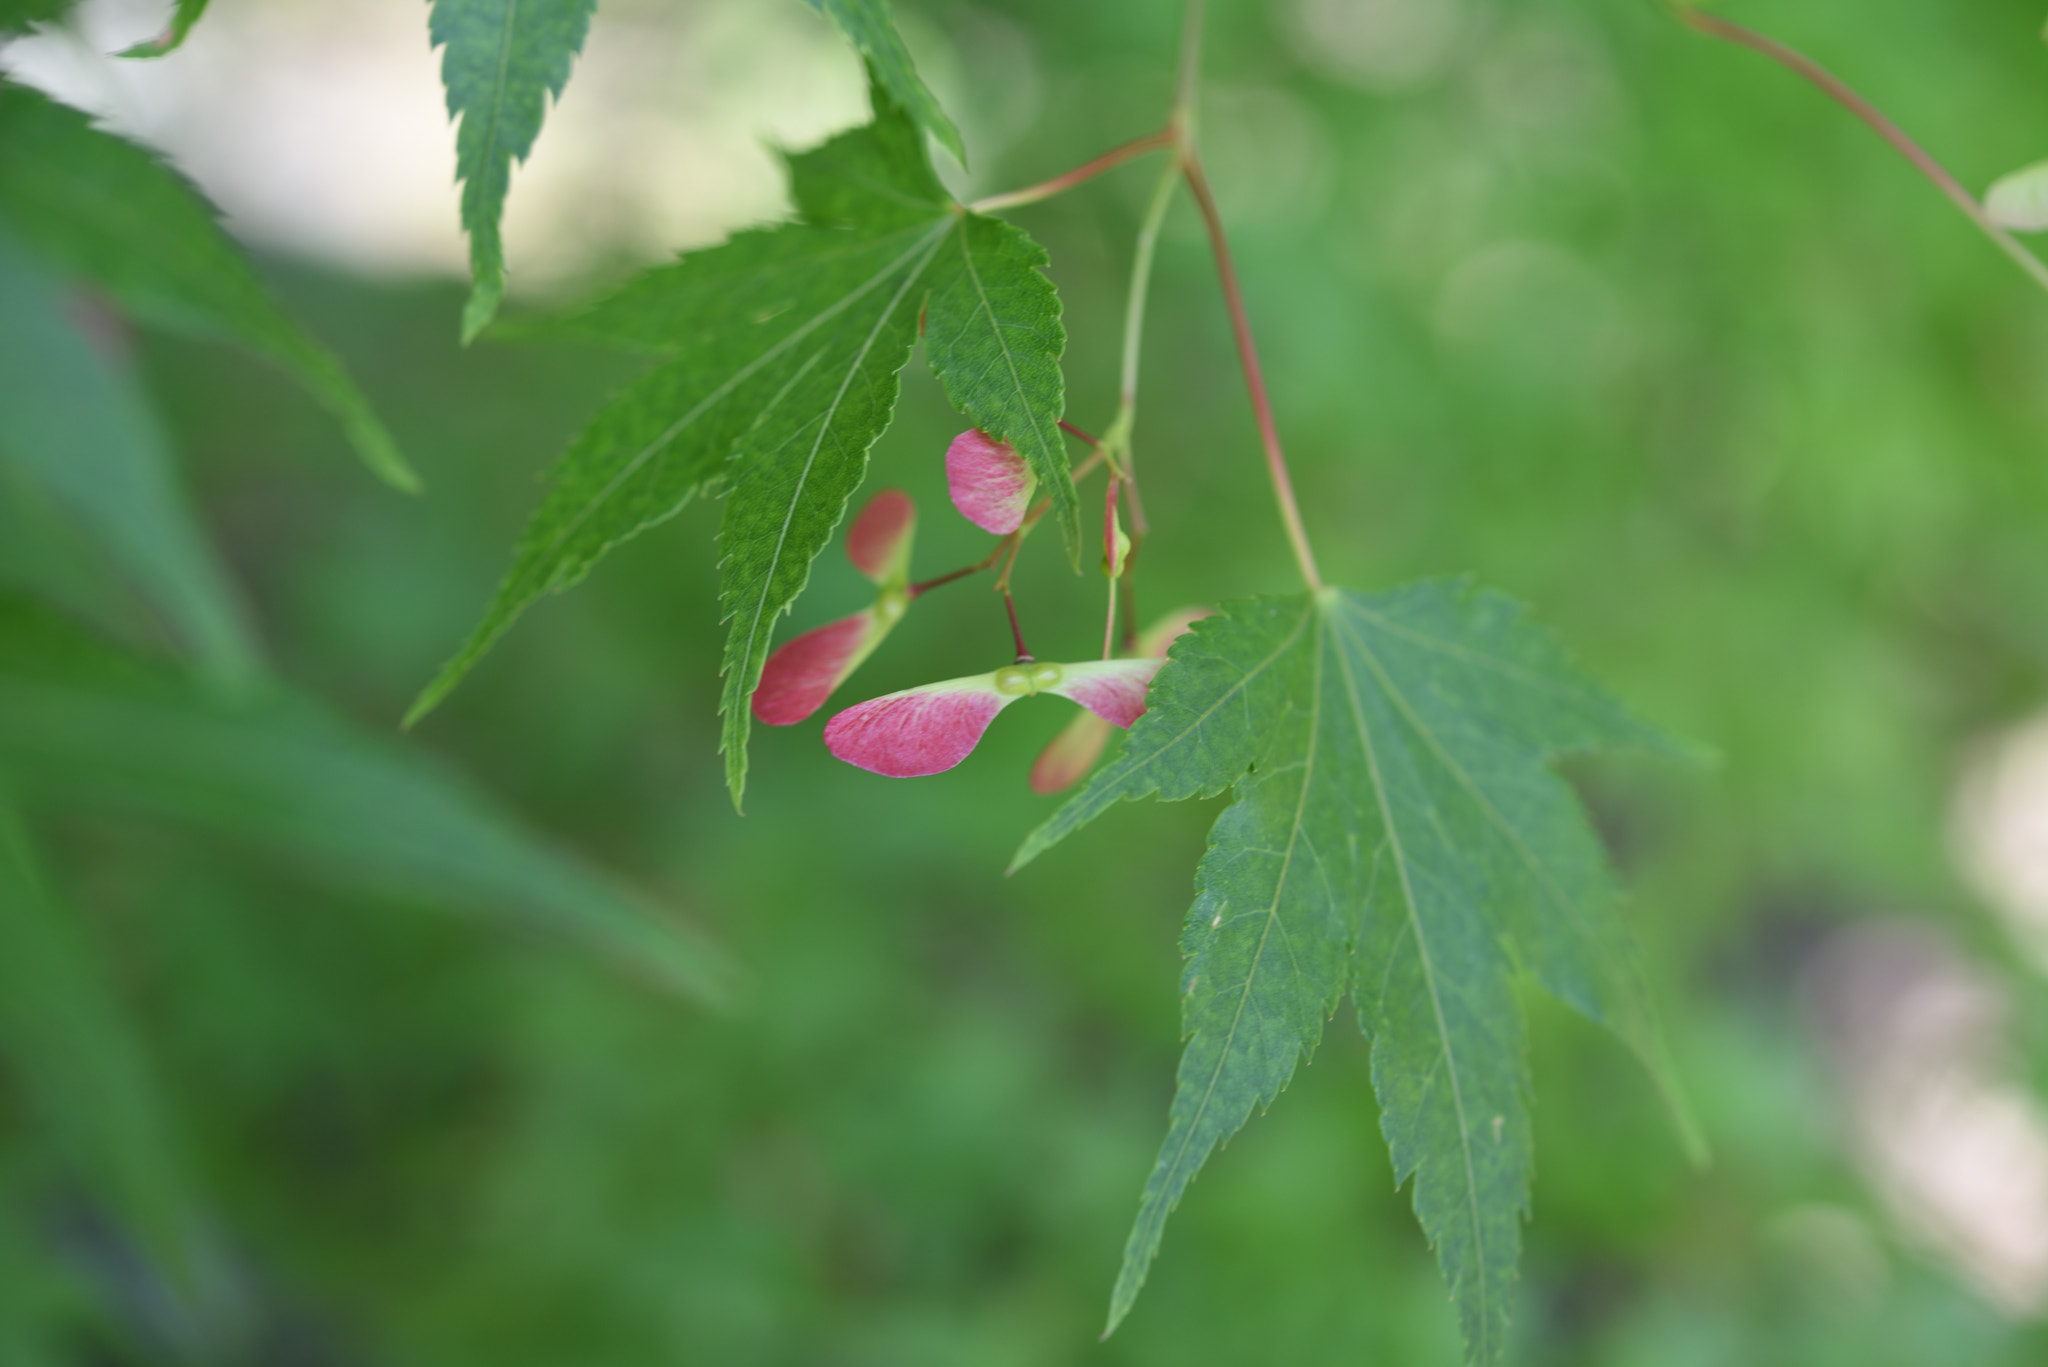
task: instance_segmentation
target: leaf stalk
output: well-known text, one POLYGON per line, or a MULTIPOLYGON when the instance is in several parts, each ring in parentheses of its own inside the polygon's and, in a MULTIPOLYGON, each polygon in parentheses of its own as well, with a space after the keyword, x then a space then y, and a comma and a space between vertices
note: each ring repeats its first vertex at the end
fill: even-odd
POLYGON ((1175 145, 1175 133, 1169 127, 1131 140, 1061 175, 1031 186, 982 198, 965 206, 971 212, 985 214, 1036 203, 1054 197, 1127 161, 1154 151, 1167 150, 1175 145))

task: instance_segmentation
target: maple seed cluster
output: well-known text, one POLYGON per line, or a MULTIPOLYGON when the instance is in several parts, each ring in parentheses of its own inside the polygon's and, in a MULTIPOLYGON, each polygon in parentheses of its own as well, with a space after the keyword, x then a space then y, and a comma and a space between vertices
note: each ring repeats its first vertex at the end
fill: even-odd
MULTIPOLYGON (((824 729, 825 744, 835 756, 866 770, 892 777, 926 776, 954 768, 970 754, 997 714, 1019 699, 1046 692, 1066 697, 1086 709, 1042 753, 1030 774, 1033 789, 1048 794, 1076 782, 1098 759, 1111 727, 1127 728, 1144 712, 1146 691, 1165 659, 1166 647, 1205 610, 1181 610, 1146 631, 1134 657, 1072 663, 1037 662, 1020 648, 1016 661, 986 674, 935 682, 856 704, 832 717, 824 729)), ((972 570, 919 584, 908 579, 917 510, 900 489, 876 493, 852 521, 845 547, 854 566, 878 587, 869 607, 804 633, 783 644, 767 659, 751 705, 756 718, 769 725, 791 725, 810 717, 878 646, 920 594, 972 570)), ((949 492, 958 512, 983 529, 1012 539, 1028 528, 1036 479, 1012 446, 972 429, 954 440, 945 453, 949 492)))

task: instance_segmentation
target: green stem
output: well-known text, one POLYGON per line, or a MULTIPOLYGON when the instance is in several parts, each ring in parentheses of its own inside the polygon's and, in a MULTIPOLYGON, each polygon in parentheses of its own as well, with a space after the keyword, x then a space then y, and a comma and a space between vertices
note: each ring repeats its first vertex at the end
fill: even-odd
POLYGON ((1173 191, 1182 173, 1179 151, 1161 176, 1151 196, 1137 239, 1125 313, 1121 360, 1119 414, 1113 430, 1121 436, 1122 473, 1129 486, 1134 538, 1141 539, 1149 530, 1135 473, 1129 430, 1134 422, 1144 320, 1157 244, 1173 191))

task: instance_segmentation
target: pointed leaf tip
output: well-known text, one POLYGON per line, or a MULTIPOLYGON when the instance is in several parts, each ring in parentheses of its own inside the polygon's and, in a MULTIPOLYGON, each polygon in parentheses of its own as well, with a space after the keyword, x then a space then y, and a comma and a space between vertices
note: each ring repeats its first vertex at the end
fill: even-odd
POLYGON ((811 630, 787 641, 768 658, 751 704, 755 718, 768 725, 784 726, 799 723, 815 713, 867 654, 884 627, 876 611, 870 608, 811 630))
POLYGON ((467 348, 494 320, 502 299, 504 286, 502 276, 486 272, 479 275, 464 305, 460 329, 460 343, 467 348))
POLYGON ((856 517, 847 534, 846 548, 849 559, 862 574, 879 584, 906 579, 916 520, 915 502, 901 490, 889 487, 875 494, 856 517))
POLYGON ((957 766, 971 753, 996 715, 1021 694, 1006 694, 996 688, 994 674, 931 684, 870 700, 840 712, 826 725, 823 739, 833 755, 858 767, 889 777, 916 777, 939 773, 957 766))
POLYGON ((1006 535, 1020 527, 1037 482, 1022 456, 1007 442, 999 442, 975 428, 956 436, 946 452, 948 487, 953 503, 963 516, 991 534, 1006 535))

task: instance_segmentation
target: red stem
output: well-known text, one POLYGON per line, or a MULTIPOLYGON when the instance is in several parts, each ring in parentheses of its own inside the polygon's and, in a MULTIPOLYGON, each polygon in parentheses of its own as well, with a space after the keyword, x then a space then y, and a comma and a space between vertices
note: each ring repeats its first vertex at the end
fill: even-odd
POLYGON ((1164 129, 1129 141, 1057 177, 1018 190, 985 197, 966 206, 973 213, 988 213, 1038 202, 1054 196, 1138 156, 1173 146, 1176 139, 1173 131, 1164 129))
POLYGON ((1238 351, 1266 455, 1269 474, 1279 508, 1300 572, 1311 591, 1320 593, 1324 588, 1304 526, 1275 422, 1237 276, 1218 211, 1196 150, 1185 145, 1180 152, 1186 176, 1207 228, 1238 351))
POLYGON ((1019 624, 1012 596, 1006 586, 1002 594, 1011 629, 1016 650, 1015 663, 1022 664, 1034 662, 1034 658, 1027 649, 1019 624))
POLYGON ((1750 29, 1710 14, 1676 4, 1669 7, 1675 19, 1697 32, 1756 52, 1807 80, 1863 122, 1927 178, 1982 231, 2042 287, 2048 289, 2048 267, 1990 218, 1978 200, 1940 163, 1869 102, 1820 65, 1800 53, 1750 29))

